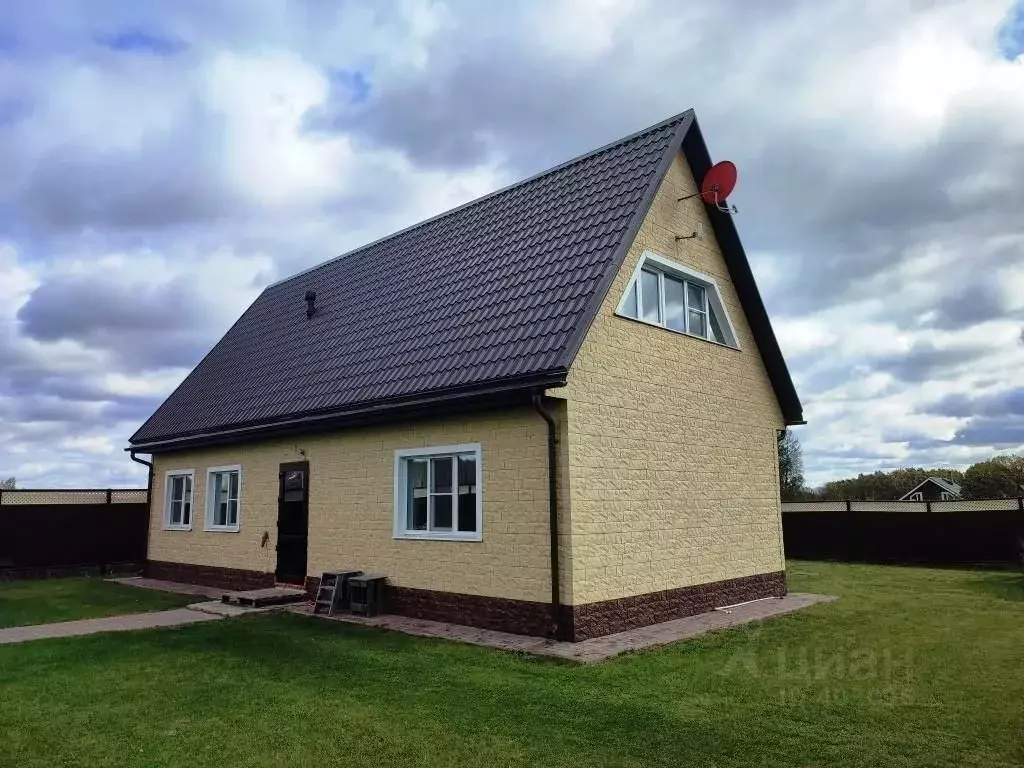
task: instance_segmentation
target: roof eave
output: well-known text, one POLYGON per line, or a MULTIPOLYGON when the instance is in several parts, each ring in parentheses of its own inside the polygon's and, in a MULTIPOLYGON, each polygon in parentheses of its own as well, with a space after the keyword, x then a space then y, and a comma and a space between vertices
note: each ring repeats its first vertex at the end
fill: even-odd
POLYGON ((476 409, 487 409, 516 404, 515 394, 529 395, 539 389, 565 387, 567 372, 563 368, 538 374, 517 377, 467 389, 455 390, 449 389, 405 398, 361 404, 350 408, 293 416, 283 419, 220 428, 200 433, 186 434, 132 442, 124 451, 153 454, 283 436, 337 430, 355 426, 384 423, 476 409))

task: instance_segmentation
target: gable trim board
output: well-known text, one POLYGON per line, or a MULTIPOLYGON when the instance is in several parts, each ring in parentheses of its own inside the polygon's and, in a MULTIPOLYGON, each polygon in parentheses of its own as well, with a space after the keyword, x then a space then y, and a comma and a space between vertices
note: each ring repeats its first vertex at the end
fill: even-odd
MULTIPOLYGON (((528 392, 564 386, 570 369, 677 153, 682 151, 696 179, 702 178, 712 163, 692 109, 567 162, 317 266, 268 287, 185 380, 131 438, 129 450, 152 453, 262 436, 299 433, 318 428, 335 428, 362 423, 412 417, 416 408, 450 402, 479 406, 475 399, 518 391, 528 392), (449 387, 442 386, 392 397, 379 397, 326 409, 309 409, 276 417, 264 417, 245 422, 187 429, 175 435, 172 428, 159 426, 160 419, 177 425, 178 421, 161 413, 199 387, 205 367, 217 351, 240 333, 240 323, 270 291, 276 291, 293 282, 395 242, 399 238, 420 235, 459 214, 498 200, 594 158, 675 125, 624 230, 618 237, 612 253, 557 353, 539 368, 505 377, 494 377, 449 387)), ((804 423, 802 409, 731 216, 710 205, 704 205, 787 426, 804 423)), ((323 323, 321 311, 310 322, 323 323)))

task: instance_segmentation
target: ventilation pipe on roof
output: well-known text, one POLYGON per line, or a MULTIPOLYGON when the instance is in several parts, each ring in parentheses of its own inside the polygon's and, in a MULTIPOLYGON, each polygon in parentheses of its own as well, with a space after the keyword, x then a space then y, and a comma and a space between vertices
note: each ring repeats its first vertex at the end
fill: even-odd
POLYGON ((307 290, 305 294, 305 301, 307 305, 306 314, 307 319, 312 318, 316 311, 315 303, 317 295, 315 291, 311 290, 307 290))
POLYGON ((547 452, 549 492, 549 521, 551 596, 550 602, 551 618, 550 636, 556 639, 561 639, 560 616, 561 612, 560 587, 558 505, 557 482, 557 427, 553 414, 544 407, 543 390, 538 390, 533 397, 533 403, 536 410, 547 423, 547 452))

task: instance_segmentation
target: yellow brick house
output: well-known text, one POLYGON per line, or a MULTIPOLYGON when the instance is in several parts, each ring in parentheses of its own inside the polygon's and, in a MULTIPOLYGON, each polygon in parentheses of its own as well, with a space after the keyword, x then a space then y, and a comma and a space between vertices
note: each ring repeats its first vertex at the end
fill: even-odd
POLYGON ((388 611, 514 632, 579 640, 786 592, 775 444, 780 431, 803 420, 801 408, 731 216, 693 195, 712 162, 692 110, 268 287, 134 436, 129 451, 153 455, 148 575, 229 588, 315 583, 321 572, 351 567, 388 575, 388 611))

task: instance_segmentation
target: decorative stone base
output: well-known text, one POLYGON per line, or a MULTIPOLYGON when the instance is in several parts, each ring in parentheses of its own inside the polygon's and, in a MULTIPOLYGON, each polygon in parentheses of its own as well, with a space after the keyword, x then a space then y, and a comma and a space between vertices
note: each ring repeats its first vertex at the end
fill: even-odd
POLYGON ((401 587, 388 587, 386 612, 405 616, 525 635, 546 636, 550 634, 552 626, 550 605, 546 603, 433 591, 401 587))
MULTIPOLYGON (((786 595, 785 573, 780 571, 587 604, 561 606, 557 640, 576 642, 704 613, 715 608, 767 597, 782 597, 786 595)), ((546 603, 387 586, 385 611, 392 614, 518 634, 544 637, 551 634, 550 605, 546 603)), ((236 590, 274 586, 274 574, 205 566, 149 561, 145 574, 150 577, 236 590)), ((304 586, 309 595, 315 595, 320 578, 309 576, 304 586)))
POLYGON ((195 584, 233 591, 257 589, 275 586, 275 575, 271 573, 221 567, 148 560, 146 564, 145 577, 185 583, 195 584))
POLYGON ((732 579, 612 600, 566 607, 570 617, 560 623, 572 634, 561 639, 580 641, 707 612, 715 608, 767 597, 782 597, 786 595, 785 573, 781 571, 732 579))

